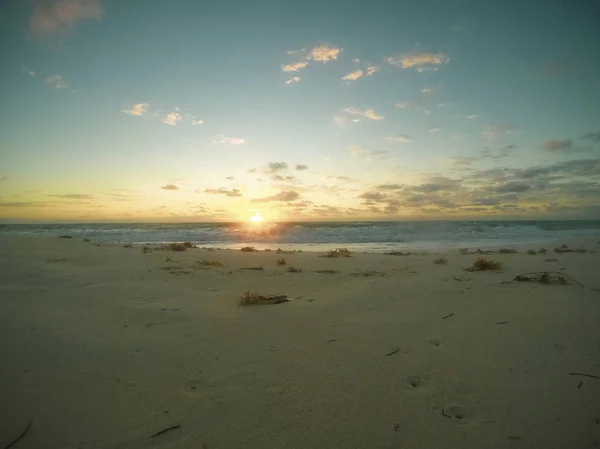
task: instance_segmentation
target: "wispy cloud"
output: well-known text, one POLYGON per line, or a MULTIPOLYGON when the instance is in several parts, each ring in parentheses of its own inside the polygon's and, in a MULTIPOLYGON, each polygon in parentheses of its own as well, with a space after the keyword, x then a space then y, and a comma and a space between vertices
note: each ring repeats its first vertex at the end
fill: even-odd
POLYGON ((343 116, 334 116, 333 120, 338 126, 343 127, 347 122, 347 117, 343 116))
POLYGON ((515 127, 511 125, 497 126, 499 125, 491 125, 486 128, 482 133, 484 137, 491 139, 497 138, 507 134, 513 131, 515 127))
POLYGON ((380 66, 376 65, 371 65, 367 67, 366 72, 366 76, 371 76, 380 70, 380 66))
POLYGON ((287 170, 289 165, 285 162, 270 162, 268 165, 266 172, 269 173, 275 173, 281 171, 287 170))
POLYGON ((308 66, 308 62, 304 61, 300 61, 302 62, 298 62, 290 64, 282 65, 282 71, 285 72, 296 72, 308 66))
POLYGON ((349 73, 342 78, 344 80, 350 81, 354 81, 359 79, 363 77, 365 73, 364 71, 359 69, 350 73, 349 73))
POLYGON ((399 134, 392 137, 388 137, 387 140, 398 142, 407 143, 412 141, 413 140, 411 136, 406 134, 399 134))
POLYGON ((299 171, 304 171, 309 169, 308 165, 304 164, 296 164, 295 169, 299 171))
POLYGON ((34 70, 32 70, 26 67, 22 67, 21 69, 21 73, 25 73, 29 75, 30 76, 36 76, 36 71, 34 70))
POLYGON ((414 68, 419 72, 432 70, 433 71, 438 70, 438 66, 449 63, 450 59, 445 53, 428 53, 422 52, 420 53, 414 53, 398 57, 395 56, 387 58, 387 61, 390 65, 404 69, 410 68, 414 68))
POLYGON ((407 100, 409 101, 405 101, 394 104, 397 108, 406 109, 419 107, 424 106, 424 105, 423 101, 419 100, 407 100))
POLYGON ((301 49, 296 50, 292 50, 285 52, 289 55, 302 54, 306 53, 306 49, 305 48, 301 48, 301 49))
POLYGON ((353 115, 358 115, 362 116, 371 120, 380 120, 384 119, 384 117, 375 113, 374 109, 367 109, 363 111, 355 107, 349 107, 344 109, 341 111, 353 115))
POLYGON ((428 95, 433 93, 434 91, 434 89, 429 87, 430 88, 424 88, 420 91, 425 95, 428 95))
POLYGON ((342 79, 346 81, 355 81, 359 79, 364 77, 371 76, 379 71, 380 67, 376 65, 371 65, 364 69, 358 69, 351 72, 345 75, 342 79))
POLYGON ((135 116, 143 116, 148 110, 149 104, 147 103, 138 103, 140 104, 136 104, 130 109, 124 109, 122 112, 135 116))
POLYGON ((219 194, 224 195, 228 197, 241 197, 242 195, 241 191, 237 189, 232 189, 221 188, 217 189, 205 189, 204 193, 211 194, 219 194))
POLYGON ((74 26, 77 22, 85 20, 100 20, 103 16, 104 12, 100 0, 73 0, 43 1, 37 0, 30 22, 30 30, 33 36, 38 37, 48 36, 66 31, 74 26))
POLYGON ((331 60, 336 60, 343 49, 324 44, 314 48, 307 54, 306 59, 325 63, 331 60))
POLYGON ((569 139, 564 140, 560 140, 550 139, 552 140, 547 140, 543 142, 543 146, 545 149, 553 151, 554 150, 564 150, 568 149, 572 147, 572 141, 569 139))
POLYGON ((180 190, 180 189, 177 185, 173 184, 162 185, 161 188, 162 190, 175 191, 180 190))
POLYGON ((96 195, 84 194, 49 194, 45 196, 51 197, 55 197, 65 199, 85 200, 89 200, 96 199, 96 195))
POLYGON ((475 114, 471 114, 473 115, 469 115, 464 118, 468 119, 475 119, 479 116, 475 114))
POLYGON ((372 161, 374 157, 383 157, 390 152, 386 150, 369 150, 357 145, 350 148, 349 153, 353 156, 359 156, 363 157, 368 161, 372 161))
POLYGON ((275 195, 270 196, 256 199, 252 199, 251 202, 259 203, 264 202, 288 202, 297 200, 300 196, 298 192, 294 191, 282 191, 275 195))
POLYGON ((297 76, 295 76, 285 81, 286 86, 287 85, 294 84, 300 82, 301 78, 297 76))
POLYGON ((192 119, 191 122, 192 125, 200 125, 204 124, 204 120, 200 119, 196 120, 197 119, 192 119))
POLYGON ((594 142, 600 142, 600 132, 587 132, 580 138, 583 140, 590 140, 594 142))
POLYGON ((439 132, 443 129, 442 128, 437 126, 434 126, 429 129, 429 131, 430 133, 439 132))
POLYGON ((226 144, 237 145, 242 145, 246 143, 245 139, 241 138, 224 136, 225 135, 220 135, 219 138, 220 143, 226 144))
POLYGON ((54 87, 58 89, 64 88, 68 87, 62 75, 51 75, 53 76, 49 76, 45 79, 45 83, 53 85, 54 87))
POLYGON ((176 126, 178 122, 182 120, 184 118, 183 117, 180 113, 176 112, 172 112, 164 116, 161 120, 162 122, 171 126, 176 126))

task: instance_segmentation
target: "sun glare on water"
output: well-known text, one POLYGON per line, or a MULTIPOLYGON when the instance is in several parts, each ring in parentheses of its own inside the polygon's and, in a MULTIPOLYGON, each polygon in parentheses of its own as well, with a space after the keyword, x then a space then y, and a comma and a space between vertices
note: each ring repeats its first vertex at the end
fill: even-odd
POLYGON ((259 223, 263 221, 265 219, 258 213, 260 212, 256 212, 253 216, 250 217, 250 220, 254 223, 259 223))

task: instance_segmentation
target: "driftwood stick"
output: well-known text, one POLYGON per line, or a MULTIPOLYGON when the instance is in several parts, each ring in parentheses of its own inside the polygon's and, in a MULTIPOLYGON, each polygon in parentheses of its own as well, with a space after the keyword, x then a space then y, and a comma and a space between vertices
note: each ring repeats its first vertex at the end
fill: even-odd
POLYGON ((10 449, 26 436, 29 431, 31 430, 32 426, 32 422, 31 420, 19 436, 8 444, 4 449, 10 449))
POLYGON ((181 427, 180 425, 175 425, 164 429, 150 436, 153 438, 165 433, 169 431, 177 429, 181 427))
POLYGON ((396 354, 398 351, 399 353, 400 348, 397 348, 395 349, 390 352, 386 354, 386 356, 390 356, 396 354))
POLYGON ((454 313, 452 313, 450 314, 445 316, 441 318, 443 320, 451 317, 454 316, 454 313))
POLYGON ((582 376, 596 379, 600 379, 600 376, 593 375, 584 373, 571 372, 570 375, 577 376, 582 376))

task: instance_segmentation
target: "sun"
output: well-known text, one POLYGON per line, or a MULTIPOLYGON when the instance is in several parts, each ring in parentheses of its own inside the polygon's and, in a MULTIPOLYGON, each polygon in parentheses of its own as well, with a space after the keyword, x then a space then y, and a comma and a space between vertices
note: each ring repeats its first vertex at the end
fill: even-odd
POLYGON ((259 223, 263 221, 264 219, 260 214, 259 212, 256 212, 255 215, 251 216, 250 219, 253 223, 259 223))

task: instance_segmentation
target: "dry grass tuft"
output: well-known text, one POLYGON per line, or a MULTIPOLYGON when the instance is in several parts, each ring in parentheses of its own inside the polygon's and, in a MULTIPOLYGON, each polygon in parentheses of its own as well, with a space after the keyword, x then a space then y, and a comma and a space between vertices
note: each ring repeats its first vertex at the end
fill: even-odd
POLYGON ((198 262, 199 265, 206 266, 224 266, 224 264, 222 262, 214 260, 204 260, 200 262, 198 262))
POLYGON ((143 246, 142 248, 142 252, 145 254, 146 253, 152 252, 150 248, 147 246, 143 246))
POLYGON ((464 269, 467 271, 478 271, 497 270, 502 268, 503 262, 486 259, 479 257, 473 263, 471 267, 464 269))
POLYGON ((171 243, 167 245, 160 248, 160 249, 173 251, 180 252, 186 251, 188 247, 183 243, 171 243))
POLYGON ((60 235, 59 238, 64 239, 72 239, 72 236, 68 235, 60 235))
POLYGON ((352 252, 345 248, 336 248, 338 249, 328 251, 328 252, 321 254, 320 257, 333 258, 345 258, 352 257, 352 252))
POLYGON ((186 248, 190 249, 193 248, 197 248, 195 247, 197 246, 192 243, 188 241, 184 241, 186 242, 183 242, 183 244, 186 248))
POLYGON ((468 255, 469 253, 469 252, 468 248, 462 248, 458 250, 459 254, 464 255, 468 255))
POLYGON ((123 244, 123 248, 133 248, 133 244, 129 243, 128 243, 124 245, 123 244))
POLYGON ((303 269, 302 268, 288 267, 286 271, 288 272, 295 273, 302 273, 303 271, 303 269))
POLYGON ((532 249, 529 249, 526 253, 526 254, 531 255, 535 255, 538 253, 534 250, 532 249))
POLYGON ((276 260, 277 265, 286 265, 286 263, 287 263, 285 258, 281 257, 276 260))
POLYGON ((242 247, 241 250, 243 252, 256 252, 258 251, 255 247, 251 246, 245 246, 247 247, 242 247))
POLYGON ((409 256, 413 254, 413 253, 409 251, 403 252, 405 251, 388 251, 383 253, 384 255, 397 256, 409 256))
POLYGON ((434 264, 443 265, 447 264, 448 260, 447 258, 442 256, 442 257, 437 258, 434 260, 434 264))
POLYGON ((277 254, 293 254, 301 251, 295 250, 285 250, 281 248, 278 248, 276 251, 277 254))
POLYGON ((84 237, 83 242, 90 242, 90 239, 86 238, 85 239, 84 237))
POLYGON ((260 295, 254 292, 247 291, 240 299, 238 305, 241 306, 245 306, 254 305, 258 304, 260 299, 260 295))
POLYGON ((511 254, 518 253, 518 251, 516 249, 502 248, 497 251, 501 254, 511 254))

